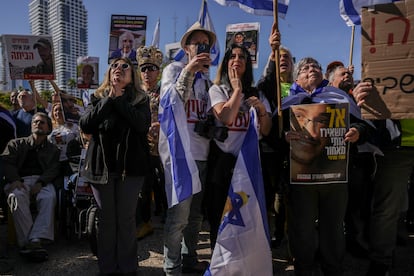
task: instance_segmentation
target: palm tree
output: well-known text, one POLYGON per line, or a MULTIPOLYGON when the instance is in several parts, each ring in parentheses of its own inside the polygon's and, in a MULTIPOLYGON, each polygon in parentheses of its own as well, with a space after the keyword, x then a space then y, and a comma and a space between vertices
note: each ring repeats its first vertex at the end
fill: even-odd
POLYGON ((71 88, 69 89, 73 89, 77 87, 77 83, 75 79, 72 78, 68 80, 67 85, 71 88))

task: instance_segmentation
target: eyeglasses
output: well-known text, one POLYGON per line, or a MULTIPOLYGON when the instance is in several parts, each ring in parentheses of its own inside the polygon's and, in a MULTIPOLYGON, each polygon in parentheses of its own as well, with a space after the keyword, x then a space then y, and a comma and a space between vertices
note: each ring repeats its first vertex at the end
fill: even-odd
POLYGON ((140 68, 141 73, 142 72, 147 72, 147 71, 151 72, 159 70, 157 66, 153 65, 147 65, 140 68))
POLYGON ((321 67, 317 64, 311 63, 313 64, 306 64, 299 70, 299 74, 300 73, 308 72, 311 68, 315 69, 319 71, 321 70, 321 67))
POLYGON ((130 40, 123 40, 123 42, 128 42, 132 43, 134 41, 130 40))
POLYGON ((130 65, 126 63, 114 63, 110 65, 112 70, 114 70, 118 68, 118 67, 122 67, 120 68, 125 71, 126 70, 130 67, 130 65))
POLYGON ((32 122, 34 125, 38 124, 42 124, 40 125, 46 124, 46 122, 42 120, 35 120, 32 122))

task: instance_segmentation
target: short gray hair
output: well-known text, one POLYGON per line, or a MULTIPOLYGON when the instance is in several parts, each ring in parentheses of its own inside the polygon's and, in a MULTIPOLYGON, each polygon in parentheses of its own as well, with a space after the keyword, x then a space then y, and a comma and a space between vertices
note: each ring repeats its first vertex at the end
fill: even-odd
POLYGON ((320 63, 315 59, 311 57, 304 57, 306 58, 302 58, 299 62, 296 63, 294 67, 293 76, 294 80, 296 80, 302 68, 307 64, 317 64, 322 71, 322 67, 320 63))

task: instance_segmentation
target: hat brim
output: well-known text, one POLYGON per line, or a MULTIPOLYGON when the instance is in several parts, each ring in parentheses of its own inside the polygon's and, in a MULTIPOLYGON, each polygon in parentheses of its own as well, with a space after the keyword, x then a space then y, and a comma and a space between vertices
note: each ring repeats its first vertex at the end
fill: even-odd
POLYGON ((214 45, 216 41, 216 35, 212 32, 200 26, 202 25, 197 22, 189 29, 188 29, 186 33, 183 35, 180 41, 181 45, 182 48, 184 49, 186 45, 186 43, 188 39, 194 32, 199 31, 205 32, 208 36, 209 38, 209 42, 210 46, 214 45))
POLYGON ((139 64, 139 67, 142 67, 146 65, 153 65, 157 67, 159 70, 160 66, 156 65, 158 64, 148 62, 144 62, 146 63, 139 64))

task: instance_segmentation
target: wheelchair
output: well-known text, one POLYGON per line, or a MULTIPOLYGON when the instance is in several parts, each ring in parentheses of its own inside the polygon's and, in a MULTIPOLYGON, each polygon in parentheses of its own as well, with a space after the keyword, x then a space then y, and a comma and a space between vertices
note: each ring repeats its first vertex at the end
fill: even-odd
POLYGON ((59 207, 59 212, 61 220, 61 231, 65 237, 69 240, 76 236, 79 239, 86 237, 89 241, 90 247, 93 254, 97 255, 97 243, 98 221, 98 215, 97 217, 98 208, 93 194, 91 185, 82 177, 82 171, 86 150, 83 148, 80 156, 71 157, 70 163, 75 164, 78 159, 78 165, 72 166, 74 173, 68 177, 65 177, 63 189, 60 190, 58 202, 60 202, 59 207))

